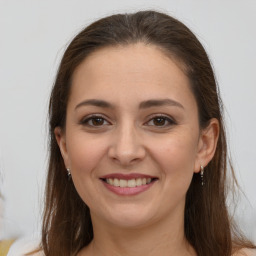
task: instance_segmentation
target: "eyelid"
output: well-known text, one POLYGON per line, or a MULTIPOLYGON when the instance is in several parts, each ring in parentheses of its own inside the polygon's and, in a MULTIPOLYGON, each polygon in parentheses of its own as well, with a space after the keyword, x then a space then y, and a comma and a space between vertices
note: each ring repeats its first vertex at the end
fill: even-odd
MULTIPOLYGON (((147 120, 143 125, 154 126, 160 128, 164 128, 177 124, 176 120, 172 117, 168 115, 164 114, 153 114, 149 116, 148 115, 147 120), (166 126, 166 124, 162 126, 152 125, 148 125, 149 122, 157 118, 162 118, 169 123, 166 126)), ((90 114, 90 115, 83 117, 79 123, 79 124, 90 127, 94 128, 98 128, 102 127, 106 125, 110 125, 112 124, 105 115, 101 114, 90 114), (91 125, 87 123, 94 118, 101 118, 105 121, 103 122, 107 122, 109 124, 103 124, 98 126, 96 125, 91 125)))
MULTIPOLYGON (((111 123, 112 122, 108 121, 108 117, 107 119, 104 115, 100 114, 90 114, 90 115, 83 117, 79 123, 82 125, 86 125, 90 127, 96 127, 98 126, 89 125, 88 122, 93 119, 96 118, 94 119, 98 118, 101 118, 108 123, 109 126, 111 123)), ((104 125, 100 125, 99 127, 106 126, 104 125)))
MULTIPOLYGON (((167 121, 170 123, 168 124, 169 125, 159 126, 159 128, 163 127, 161 128, 165 128, 165 127, 177 124, 176 120, 172 117, 168 115, 162 114, 154 114, 148 117, 148 122, 147 120, 146 124, 153 120, 153 119, 158 118, 162 118, 167 121)), ((153 125, 148 125, 151 126, 155 126, 153 125)), ((155 127, 157 127, 156 124, 155 127)))

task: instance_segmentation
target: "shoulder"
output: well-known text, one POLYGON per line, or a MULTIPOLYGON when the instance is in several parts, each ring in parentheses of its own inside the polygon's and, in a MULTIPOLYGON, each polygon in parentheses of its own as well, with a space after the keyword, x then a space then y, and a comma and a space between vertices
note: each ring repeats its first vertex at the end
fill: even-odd
POLYGON ((239 251, 234 254, 233 256, 256 256, 256 249, 243 249, 239 251))
MULTIPOLYGON (((30 237, 26 237, 19 239, 13 243, 7 255, 8 256, 18 256, 25 255, 31 252, 32 252, 38 248, 40 244, 40 240, 38 238, 30 237)), ((44 254, 40 251, 38 252, 36 252, 29 255, 33 256, 44 256, 44 254)))

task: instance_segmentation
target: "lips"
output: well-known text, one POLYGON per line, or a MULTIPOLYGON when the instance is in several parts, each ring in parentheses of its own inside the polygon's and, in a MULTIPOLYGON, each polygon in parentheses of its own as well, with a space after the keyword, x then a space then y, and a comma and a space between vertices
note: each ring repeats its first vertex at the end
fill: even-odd
POLYGON ((101 178, 102 181, 106 188, 107 188, 111 191, 119 195, 135 195, 140 193, 146 190, 152 186, 153 184, 158 178, 152 176, 140 174, 110 174, 101 178))

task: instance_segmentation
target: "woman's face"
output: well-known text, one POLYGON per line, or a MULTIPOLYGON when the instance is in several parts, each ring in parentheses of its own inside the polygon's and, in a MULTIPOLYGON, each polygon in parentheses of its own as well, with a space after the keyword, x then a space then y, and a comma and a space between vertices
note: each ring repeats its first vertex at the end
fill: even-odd
POLYGON ((184 215, 185 196, 194 172, 200 170, 200 164, 207 164, 202 162, 203 139, 199 128, 197 104, 190 88, 188 78, 175 63, 154 46, 146 46, 141 43, 128 46, 105 48, 97 51, 85 59, 78 67, 73 75, 72 87, 67 109, 66 128, 62 133, 58 127, 55 132, 67 168, 71 169, 72 178, 78 193, 84 202, 89 206, 92 218, 113 225, 135 227, 151 224, 161 219, 184 215))

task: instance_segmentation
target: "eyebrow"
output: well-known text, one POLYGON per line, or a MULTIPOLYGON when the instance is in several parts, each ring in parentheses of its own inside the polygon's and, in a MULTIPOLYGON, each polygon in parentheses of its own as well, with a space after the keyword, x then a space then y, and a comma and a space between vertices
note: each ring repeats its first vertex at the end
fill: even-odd
MULTIPOLYGON (((152 107, 163 106, 173 106, 178 107, 184 109, 183 105, 180 103, 174 100, 170 99, 151 99, 141 102, 139 105, 139 109, 144 109, 152 107)), ((97 99, 91 99, 83 101, 82 102, 78 104, 75 108, 76 109, 82 106, 89 106, 87 105, 94 106, 104 108, 114 108, 114 106, 110 103, 106 101, 97 99)))
POLYGON ((88 106, 88 105, 104 108, 113 108, 113 107, 110 103, 103 100, 94 99, 90 99, 88 100, 82 101, 82 102, 78 104, 75 108, 76 109, 82 106, 88 106))
POLYGON ((150 100, 144 101, 140 103, 139 108, 142 109, 153 107, 160 106, 174 106, 179 107, 183 109, 184 109, 183 105, 180 103, 174 100, 170 99, 152 99, 150 100))

